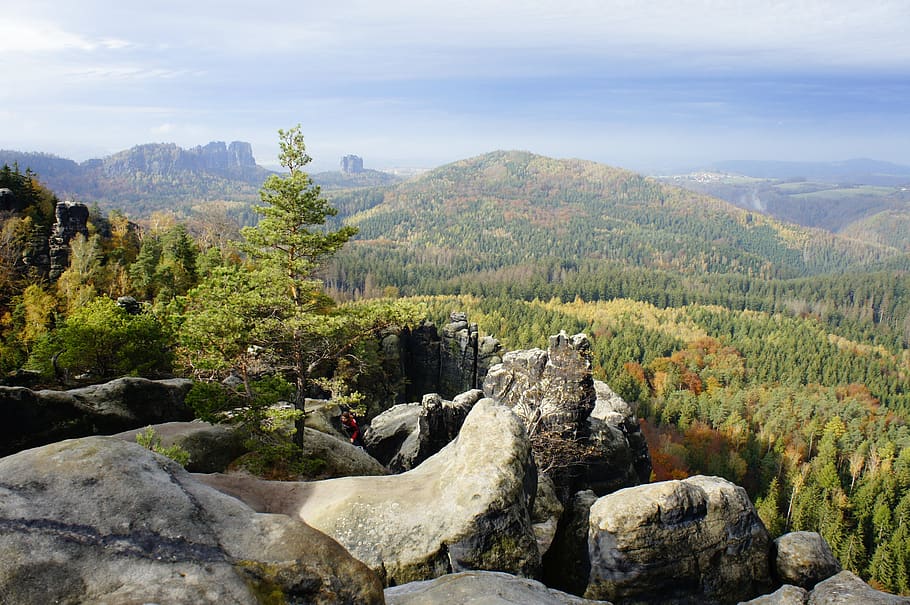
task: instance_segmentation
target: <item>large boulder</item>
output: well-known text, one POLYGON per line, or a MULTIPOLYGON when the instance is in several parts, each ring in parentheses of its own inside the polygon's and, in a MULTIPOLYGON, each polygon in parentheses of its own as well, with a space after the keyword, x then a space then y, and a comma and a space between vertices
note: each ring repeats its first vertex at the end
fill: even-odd
POLYGON ((786 534, 774 540, 774 570, 779 581, 811 590, 817 583, 839 573, 842 569, 827 543, 821 535, 815 532, 798 531, 786 534))
POLYGON ((234 476, 206 476, 204 481, 249 503, 255 510, 294 514, 334 538, 383 577, 387 585, 396 585, 471 569, 499 570, 527 576, 537 573, 540 558, 531 521, 531 510, 536 488, 536 473, 523 424, 509 409, 485 398, 476 404, 468 416, 457 439, 415 469, 402 474, 383 477, 350 477, 309 483, 269 482, 234 476))
POLYGON ((4 604, 61 603, 105 603, 111 605, 146 603, 192 604, 215 603, 255 604, 265 602, 350 603, 383 603, 380 580, 334 541, 295 518, 257 513, 241 502, 197 482, 176 463, 136 445, 111 437, 91 437, 57 443, 0 459, 0 594, 4 604))
POLYGON ((809 597, 809 592, 805 589, 797 586, 789 585, 784 585, 775 592, 741 603, 741 605, 805 605, 809 597))
POLYGON ((412 469, 437 452, 454 439, 471 409, 483 395, 482 391, 475 389, 458 395, 451 401, 443 400, 441 396, 435 393, 425 395, 421 403, 399 404, 374 418, 369 427, 365 430, 364 441, 368 452, 394 472, 402 472, 412 469))
POLYGON ((910 598, 877 591, 851 572, 845 570, 817 584, 809 596, 808 605, 852 605, 860 603, 864 605, 910 605, 910 598))
MULTIPOLYGON (((228 426, 210 423, 197 420, 189 422, 172 422, 153 425, 149 425, 154 431, 163 447, 179 446, 189 453, 190 460, 186 467, 191 472, 209 473, 225 471, 233 461, 248 451, 243 442, 243 437, 228 426)), ((149 427, 121 432, 113 436, 135 443, 138 435, 149 427)))
POLYGON ((6 420, 0 427, 0 456, 66 438, 99 434, 110 434, 148 425, 171 421, 193 419, 192 411, 184 404, 185 397, 192 385, 191 381, 183 379, 156 380, 134 377, 125 377, 106 383, 65 391, 43 390, 35 391, 22 387, 0 387, 0 414, 6 420))
POLYGON ((751 598, 765 593, 771 586, 769 558, 770 542, 768 535, 744 489, 720 478, 697 476, 681 481, 669 481, 624 489, 599 499, 590 510, 589 551, 591 559, 590 581, 585 596, 624 602, 647 603, 724 603, 751 598))
POLYGON ((500 572, 482 571, 470 571, 443 576, 436 579, 411 583, 386 589, 385 596, 387 605, 581 605, 603 603, 603 601, 592 601, 551 589, 540 582, 500 572))

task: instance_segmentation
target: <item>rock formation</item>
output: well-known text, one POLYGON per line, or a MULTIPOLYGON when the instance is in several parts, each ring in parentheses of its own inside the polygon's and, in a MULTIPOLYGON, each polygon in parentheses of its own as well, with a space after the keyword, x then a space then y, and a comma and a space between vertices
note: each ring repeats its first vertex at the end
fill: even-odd
POLYGON ((602 382, 598 386, 593 379, 588 339, 582 334, 570 337, 562 333, 550 337, 548 350, 532 349, 505 353, 502 362, 490 368, 483 385, 485 395, 510 407, 523 419, 534 444, 538 465, 552 476, 562 500, 567 502, 572 494, 582 489, 593 489, 600 495, 648 480, 651 470, 647 446, 631 408, 602 382))
POLYGON ((808 591, 800 587, 789 585, 784 585, 775 592, 752 599, 741 604, 742 605, 806 605, 809 595, 808 591))
POLYGON ((457 395, 452 401, 443 400, 437 393, 426 394, 421 403, 402 404, 396 405, 374 418, 365 432, 364 440, 369 453, 394 472, 403 472, 414 468, 441 449, 456 437, 472 407, 483 395, 482 391, 474 390, 457 395))
POLYGON ((877 591, 867 584, 854 574, 848 571, 841 572, 817 584, 807 600, 808 605, 852 605, 856 604, 869 605, 910 605, 910 598, 877 591))
MULTIPOLYGON (((225 471, 230 463, 248 451, 244 445, 242 436, 226 425, 215 425, 197 420, 190 422, 172 422, 150 425, 164 448, 177 445, 189 452, 190 460, 186 467, 187 471, 208 473, 225 471)), ((132 443, 136 442, 137 435, 145 431, 147 426, 119 433, 113 436, 132 443)))
POLYGON ((778 580, 784 584, 790 584, 811 590, 817 583, 839 573, 842 569, 827 543, 821 535, 815 532, 800 531, 786 534, 774 540, 774 571, 778 580))
POLYGON ((469 571, 448 575, 432 580, 416 582, 385 589, 386 605, 581 605, 603 603, 603 601, 592 601, 551 589, 537 581, 510 575, 502 572, 480 571, 469 571))
POLYGON ((771 587, 769 557, 770 539, 743 488, 716 477, 695 476, 682 481, 669 481, 624 489, 601 498, 591 507, 589 525, 590 578, 585 596, 621 602, 648 603, 729 603, 763 594, 771 587))
MULTIPOLYGON (((439 331, 433 322, 423 322, 412 330, 403 330, 394 342, 399 349, 397 356, 401 364, 401 375, 407 379, 408 384, 405 394, 405 400, 415 400, 427 393, 438 393, 445 398, 451 398, 460 393, 480 387, 490 367, 501 362, 501 345, 498 340, 489 336, 480 338, 476 324, 468 323, 465 313, 452 312, 450 316, 450 322, 439 331)), ((393 344, 383 342, 386 357, 391 357, 387 349, 393 344)))
POLYGON ((70 241, 78 234, 88 237, 87 225, 89 214, 88 208, 84 204, 68 201, 57 203, 55 209, 55 220, 49 240, 49 257, 50 261, 49 276, 51 280, 55 280, 68 268, 69 260, 70 241))
POLYGON ((258 604, 269 598, 283 602, 330 603, 383 603, 382 587, 377 577, 332 540, 296 519, 255 513, 248 506, 199 483, 172 461, 117 438, 93 437, 53 444, 0 459, 0 593, 4 604, 63 603, 155 603, 186 604, 217 603, 258 604))
POLYGON ((65 391, 42 390, 35 391, 22 387, 0 387, 0 414, 6 420, 0 427, 0 456, 65 438, 98 434, 109 434, 169 421, 192 419, 192 412, 183 401, 192 384, 187 379, 151 380, 135 377, 125 377, 103 384, 65 391))
POLYGON ((559 521, 564 511, 564 507, 558 497, 553 481, 545 474, 538 474, 537 492, 534 501, 531 517, 534 532, 537 542, 538 549, 542 556, 547 552, 554 540, 557 532, 559 521))
POLYGON ((415 469, 402 474, 385 477, 352 477, 308 483, 270 482, 234 476, 206 476, 205 482, 245 501, 258 511, 294 514, 339 541, 352 554, 381 575, 389 586, 471 569, 500 570, 527 576, 537 573, 540 559, 530 517, 536 486, 536 474, 523 424, 510 410, 489 400, 480 400, 470 412, 457 439, 415 469))

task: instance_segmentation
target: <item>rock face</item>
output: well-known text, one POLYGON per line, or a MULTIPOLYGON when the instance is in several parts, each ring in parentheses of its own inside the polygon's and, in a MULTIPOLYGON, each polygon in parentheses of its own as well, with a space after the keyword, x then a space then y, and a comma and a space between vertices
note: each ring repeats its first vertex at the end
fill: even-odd
POLYGON ((403 372, 409 383, 406 392, 406 399, 414 400, 427 393, 438 393, 445 398, 450 398, 460 393, 480 387, 490 367, 501 362, 501 343, 490 336, 479 338, 477 324, 468 323, 465 313, 452 312, 450 316, 450 322, 443 327, 441 333, 432 322, 424 322, 412 331, 402 331, 399 340, 401 351, 398 356, 403 362, 403 372))
POLYGON ((509 352, 503 356, 503 362, 491 367, 484 382, 484 394, 512 408, 525 422, 528 432, 534 441, 538 464, 552 476, 562 501, 567 501, 576 490, 591 489, 601 495, 649 480, 651 468, 647 446, 631 408, 604 384, 593 381, 588 339, 582 334, 570 337, 563 333, 550 337, 548 350, 535 349, 509 352))
POLYGON ((501 346, 498 341, 490 337, 479 339, 478 327, 476 323, 468 323, 466 314, 454 311, 450 316, 450 323, 443 327, 441 338, 440 354, 440 372, 439 393, 449 396, 476 388, 481 385, 491 365, 499 363, 501 346))
POLYGON ((92 437, 45 446, 0 459, 0 590, 5 604, 60 603, 106 603, 112 605, 142 603, 221 603, 254 604, 279 597, 284 602, 331 603, 383 603, 379 579, 332 540, 294 518, 256 513, 240 502, 199 483, 176 464, 137 445, 114 438, 92 437))
POLYGON ((797 586, 807 589, 811 589, 819 582, 839 573, 842 569, 827 543, 821 535, 815 532, 789 532, 774 541, 774 567, 776 575, 780 582, 797 586))
POLYGON ((485 571, 471 571, 443 576, 434 580, 416 582, 385 589, 386 605, 580 605, 602 603, 602 601, 592 601, 550 589, 537 581, 516 577, 506 573, 485 571))
POLYGON ((78 234, 88 237, 87 225, 89 213, 86 205, 69 201, 57 203, 55 209, 55 220, 49 240, 49 251, 50 261, 49 276, 51 280, 56 280, 66 269, 69 263, 69 246, 72 239, 78 234))
POLYGON ((193 412, 184 404, 184 399, 192 384, 188 379, 151 380, 134 377, 125 377, 103 384, 65 391, 40 390, 33 391, 23 387, 0 387, 0 414, 6 421, 0 427, 0 456, 65 438, 95 434, 108 434, 173 420, 190 420, 193 412))
POLYGON ((455 438, 468 414, 476 402, 482 398, 483 393, 477 389, 455 396, 454 401, 445 401, 436 393, 424 395, 422 403, 401 404, 394 406, 373 419, 364 436, 367 451, 374 457, 394 472, 403 472, 414 468, 441 449, 455 438))
POLYGON ((751 598, 766 592, 771 586, 769 559, 770 539, 743 488, 716 477, 695 476, 682 481, 669 481, 624 489, 599 499, 591 508, 589 526, 590 579, 585 596, 623 602, 646 603, 724 603, 751 598))
POLYGON ((808 605, 852 605, 860 603, 864 605, 910 605, 910 598, 893 595, 875 590, 850 571, 842 571, 836 575, 819 583, 811 593, 808 600, 808 605))
POLYGON ((352 554, 381 575, 389 586, 471 569, 500 570, 527 576, 538 572, 539 555, 530 517, 536 486, 536 473, 522 422, 509 410, 489 400, 481 400, 473 407, 457 439, 415 469, 402 474, 385 477, 352 477, 308 483, 268 482, 229 476, 208 476, 206 483, 244 500, 256 510, 294 514, 339 541, 352 554))

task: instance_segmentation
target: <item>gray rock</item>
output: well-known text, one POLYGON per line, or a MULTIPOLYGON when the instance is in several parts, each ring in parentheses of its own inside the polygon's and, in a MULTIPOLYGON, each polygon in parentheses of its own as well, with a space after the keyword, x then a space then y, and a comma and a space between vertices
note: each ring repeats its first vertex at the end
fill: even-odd
POLYGON ((584 424, 594 407, 596 396, 591 372, 590 345, 586 337, 581 334, 569 337, 562 331, 559 335, 550 337, 548 351, 537 349, 509 352, 504 355, 502 363, 491 368, 484 382, 483 390, 486 395, 512 408, 524 421, 531 435, 544 430, 551 430, 561 435, 577 437, 585 430, 584 424))
POLYGON ((382 464, 398 472, 406 469, 401 467, 409 465, 411 460, 415 458, 419 449, 419 416, 424 407, 419 403, 396 404, 384 412, 373 418, 369 426, 364 431, 364 443, 368 452, 382 464))
POLYGON ((624 489, 599 499, 590 510, 589 550, 591 559, 590 581, 585 596, 622 602, 651 603, 723 603, 751 598, 766 593, 771 586, 769 559, 769 537, 744 489, 720 478, 697 476, 681 481, 669 481, 624 489))
POLYGON ((543 569, 542 576, 547 585, 574 594, 583 594, 588 584, 591 566, 590 556, 588 548, 589 520, 590 510, 598 497, 593 491, 585 490, 575 494, 566 506, 557 529, 557 533, 550 548, 545 554, 542 561, 543 569))
POLYGON ((564 508, 557 495, 554 483, 546 474, 538 474, 537 490, 531 518, 539 552, 543 556, 550 547, 556 535, 557 530, 564 508))
POLYGON ((600 601, 592 601, 548 588, 540 582, 500 572, 482 571, 470 571, 442 576, 433 580, 416 582, 385 589, 386 605, 585 605, 606 602, 600 601))
POLYGON ((103 384, 65 391, 42 390, 34 391, 21 387, 0 387, 0 414, 6 420, 0 427, 0 456, 66 438, 98 434, 109 434, 163 422, 192 419, 193 414, 183 401, 193 382, 184 379, 152 380, 134 377, 125 377, 103 384))
POLYGON ((396 405, 374 418, 364 434, 364 441, 368 452, 394 472, 403 472, 414 468, 441 449, 455 438, 472 407, 484 395, 478 390, 472 390, 456 396, 453 401, 445 401, 437 393, 425 394, 421 403, 403 404, 396 405))
POLYGON ((305 426, 340 439, 347 440, 348 436, 343 432, 340 418, 342 411, 340 406, 331 400, 307 399, 305 401, 306 414, 305 419, 305 426))
POLYGON ((69 263, 69 246, 72 239, 80 234, 88 238, 88 230, 87 226, 89 214, 88 208, 85 204, 69 201, 65 201, 55 204, 55 222, 49 240, 50 268, 49 276, 52 281, 56 280, 66 269, 69 263))
POLYGON ((775 571, 778 579, 782 583, 795 585, 810 590, 819 582, 839 573, 843 568, 834 556, 829 546, 822 536, 815 532, 800 531, 786 534, 774 540, 774 550, 776 554, 774 560, 775 571))
POLYGON ((845 570, 817 584, 810 594, 808 602, 809 605, 852 605, 860 603, 864 605, 910 605, 910 598, 895 595, 875 590, 850 571, 845 570))
POLYGON ((806 605, 809 597, 809 592, 803 588, 791 585, 785 585, 776 591, 770 594, 761 596, 751 600, 741 603, 741 605, 806 605))
POLYGON ((4 604, 63 603, 106 603, 112 605, 144 603, 218 603, 257 604, 267 595, 293 602, 322 603, 383 603, 379 579, 330 539, 296 519, 285 516, 258 514, 242 503, 201 484, 172 461, 115 437, 91 437, 44 446, 0 459, 0 592, 4 604))
POLYGON ((526 576, 535 574, 539 566, 539 555, 530 517, 536 486, 536 476, 529 444, 521 421, 505 407, 483 399, 473 407, 457 439, 415 469, 402 474, 385 477, 352 477, 307 483, 261 481, 230 476, 207 476, 205 482, 247 502, 256 510, 298 515, 312 526, 332 536, 359 559, 383 576, 389 586, 471 569, 502 570, 526 576))
POLYGON ((589 343, 583 333, 570 337, 563 332, 550 338, 548 350, 535 349, 507 352, 501 363, 491 368, 484 382, 484 394, 512 408, 524 421, 533 441, 536 460, 540 468, 552 476, 561 499, 567 501, 576 490, 591 489, 601 495, 650 480, 651 466, 647 446, 631 408, 604 384, 593 380, 589 343))
POLYGON ((317 469, 309 479, 317 480, 340 477, 361 476, 376 476, 389 474, 387 470, 374 458, 362 449, 351 444, 347 438, 343 439, 306 427, 303 448, 305 457, 318 459, 324 461, 324 465, 317 469))
MULTIPOLYGON (((622 434, 627 444, 634 472, 637 477, 637 481, 633 483, 628 483, 622 487, 649 482, 652 468, 647 442, 643 434, 634 408, 617 394, 604 382, 595 380, 594 384, 596 396, 595 405, 590 416, 589 420, 592 425, 592 437, 596 438, 596 423, 600 421, 619 430, 622 434)), ((591 482, 597 482, 597 474, 592 474, 591 482)), ((609 493, 595 489, 599 493, 609 493)))
MULTIPOLYGON (((150 425, 160 440, 163 447, 178 445, 189 453, 190 461, 186 468, 192 472, 208 473, 225 471, 234 460, 247 452, 242 436, 226 425, 215 425, 198 420, 190 422, 174 422, 150 425)), ((135 444, 137 435, 148 427, 118 433, 113 436, 135 444)))

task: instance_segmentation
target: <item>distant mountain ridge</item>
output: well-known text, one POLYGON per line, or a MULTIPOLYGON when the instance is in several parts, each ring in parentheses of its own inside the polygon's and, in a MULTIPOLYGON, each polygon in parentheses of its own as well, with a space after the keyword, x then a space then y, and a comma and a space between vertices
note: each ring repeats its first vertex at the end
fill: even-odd
POLYGON ((38 174, 40 181, 63 199, 73 199, 90 203, 95 202, 127 211, 131 216, 138 217, 157 209, 186 207, 201 201, 222 200, 248 202, 258 200, 258 190, 264 180, 273 172, 257 165, 249 143, 240 141, 230 142, 214 141, 207 144, 185 149, 171 143, 154 143, 139 145, 103 158, 79 162, 45 153, 0 150, 0 165, 17 163, 21 171, 29 169, 38 174))
POLYGON ((831 183, 844 183, 887 186, 906 184, 910 183, 910 167, 893 163, 863 158, 842 161, 820 162, 766 161, 736 160, 719 162, 712 165, 711 169, 724 172, 765 179, 803 179, 831 183))

